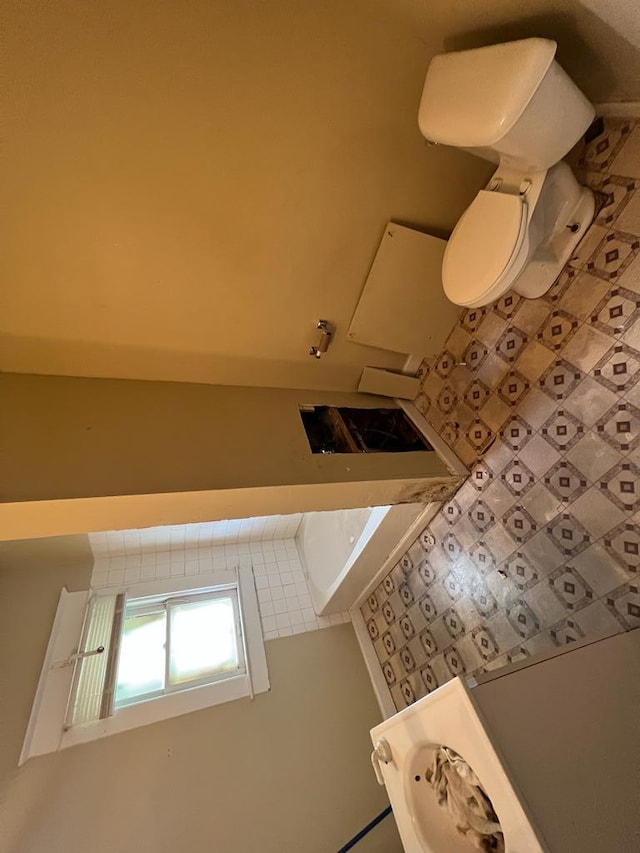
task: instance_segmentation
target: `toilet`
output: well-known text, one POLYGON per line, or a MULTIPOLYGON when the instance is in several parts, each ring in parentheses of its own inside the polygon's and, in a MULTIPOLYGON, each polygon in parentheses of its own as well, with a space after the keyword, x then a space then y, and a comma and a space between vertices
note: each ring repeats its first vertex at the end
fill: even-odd
POLYGON ((540 37, 435 56, 429 64, 419 110, 419 128, 430 143, 459 147, 498 165, 486 188, 480 190, 453 230, 443 257, 442 278, 445 294, 452 303, 470 308, 489 305, 510 289, 528 298, 540 297, 552 286, 593 219, 595 207, 593 192, 578 183, 569 166, 562 160, 589 127, 595 115, 594 108, 555 60, 556 42, 540 37))

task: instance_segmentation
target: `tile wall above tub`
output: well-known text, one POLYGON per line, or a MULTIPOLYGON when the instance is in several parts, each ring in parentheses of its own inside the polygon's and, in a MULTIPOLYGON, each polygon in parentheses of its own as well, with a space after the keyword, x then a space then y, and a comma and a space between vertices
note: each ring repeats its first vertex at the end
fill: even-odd
POLYGON ((89 537, 92 550, 95 558, 124 556, 138 553, 156 551, 160 552, 184 549, 204 548, 219 545, 287 539, 295 537, 302 518, 302 513, 287 515, 281 515, 162 526, 139 529, 119 530, 90 533, 89 537))
POLYGON ((320 617, 313 610, 306 580, 294 537, 302 516, 292 515, 122 531, 88 534, 95 559, 90 588, 97 589, 126 587, 133 596, 137 585, 164 578, 195 576, 248 564, 253 566, 263 630, 265 640, 292 635, 350 621, 348 612, 320 617))

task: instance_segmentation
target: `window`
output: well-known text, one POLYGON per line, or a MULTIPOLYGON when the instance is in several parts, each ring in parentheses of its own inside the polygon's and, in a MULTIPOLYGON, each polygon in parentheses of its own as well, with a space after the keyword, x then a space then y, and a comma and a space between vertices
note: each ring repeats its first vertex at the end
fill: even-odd
POLYGON ((121 635, 113 706, 117 708, 175 690, 208 683, 246 672, 236 589, 226 589, 207 592, 189 597, 177 596, 159 600, 140 599, 129 602, 125 609, 121 635))
POLYGON ((140 702, 161 697, 173 692, 213 683, 247 673, 237 589, 231 585, 183 593, 129 598, 124 593, 95 595, 89 601, 77 667, 71 693, 72 699, 66 724, 68 728, 111 716, 118 710, 140 702))
POLYGON ((185 589, 186 579, 140 584, 133 589, 89 595, 63 591, 32 712, 20 764, 29 757, 266 690, 269 684, 252 569, 244 566, 235 573, 225 572, 197 577, 198 589, 185 589))

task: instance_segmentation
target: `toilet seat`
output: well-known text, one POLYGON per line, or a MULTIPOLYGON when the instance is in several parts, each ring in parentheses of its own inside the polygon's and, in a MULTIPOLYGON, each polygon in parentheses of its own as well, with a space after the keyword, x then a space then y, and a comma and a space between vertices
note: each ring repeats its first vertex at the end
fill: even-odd
POLYGON ((443 259, 443 285, 447 297, 456 304, 470 307, 479 304, 486 304, 492 300, 490 293, 494 290, 496 299, 508 288, 526 262, 528 253, 527 227, 528 223, 528 205, 521 195, 495 191, 481 190, 463 215, 456 226, 448 242, 443 259))

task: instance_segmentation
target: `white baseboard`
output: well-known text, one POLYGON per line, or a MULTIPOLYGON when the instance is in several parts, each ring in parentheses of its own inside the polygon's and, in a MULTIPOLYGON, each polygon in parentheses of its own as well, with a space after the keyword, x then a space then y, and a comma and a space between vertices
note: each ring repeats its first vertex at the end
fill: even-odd
POLYGON ((352 622, 356 635, 372 684, 373 689, 384 721, 396 714, 396 709, 390 692, 385 680, 382 670, 371 641, 369 637, 365 622, 359 609, 353 609, 351 613, 352 622))
POLYGON ((403 374, 411 376, 416 376, 419 369, 424 359, 424 356, 409 354, 404 363, 401 370, 403 374))
POLYGON ((609 117, 632 118, 640 118, 640 101, 629 101, 625 102, 607 102, 594 105, 597 116, 609 117))

